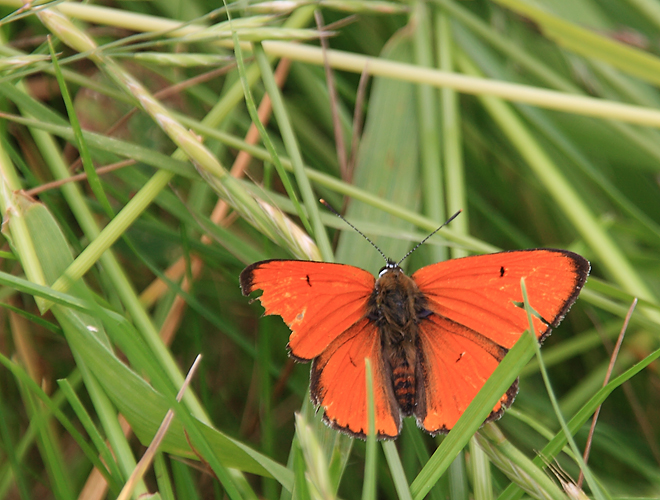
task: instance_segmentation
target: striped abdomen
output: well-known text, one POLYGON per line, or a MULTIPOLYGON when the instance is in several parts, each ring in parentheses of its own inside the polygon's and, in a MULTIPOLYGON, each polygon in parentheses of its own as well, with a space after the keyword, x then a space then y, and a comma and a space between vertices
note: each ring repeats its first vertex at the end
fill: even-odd
POLYGON ((398 352, 403 356, 396 356, 390 360, 392 371, 392 380, 395 397, 400 407, 403 414, 407 416, 414 412, 416 400, 415 395, 415 363, 413 359, 409 359, 405 354, 405 349, 398 352))

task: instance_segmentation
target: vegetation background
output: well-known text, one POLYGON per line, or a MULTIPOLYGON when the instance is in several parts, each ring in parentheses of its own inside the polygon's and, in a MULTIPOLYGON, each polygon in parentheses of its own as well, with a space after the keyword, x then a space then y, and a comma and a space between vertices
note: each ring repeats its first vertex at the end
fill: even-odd
POLYGON ((224 6, 203 0, 110 3, 106 6, 69 2, 35 3, 1 0, 0 206, 3 217, 0 407, 0 498, 135 498, 147 492, 162 498, 407 498, 464 499, 565 498, 554 476, 542 470, 548 464, 567 483, 586 472, 585 492, 598 499, 660 496, 658 340, 660 332, 660 91, 660 9, 654 0, 359 2, 232 2, 230 24, 224 6), (409 270, 447 258, 502 249, 557 247, 576 251, 592 261, 592 274, 577 304, 541 351, 559 408, 576 441, 569 447, 539 370, 532 343, 518 345, 492 378, 492 387, 506 387, 520 374, 520 393, 511 411, 473 436, 491 405, 485 392, 448 437, 429 437, 408 418, 397 442, 354 441, 322 425, 307 398, 309 366, 291 363, 285 351, 288 331, 279 318, 259 318, 262 309, 239 294, 238 275, 246 264, 272 257, 332 259, 377 271, 383 262, 369 244, 316 202, 323 197, 396 259, 458 209, 464 213, 406 262, 409 270), (609 384, 602 389, 612 350, 634 296, 639 298, 609 384), (137 466, 169 408, 177 414, 157 452, 137 466), (593 412, 603 402, 587 466, 580 462, 593 412), (196 355, 204 356, 180 404, 175 398, 196 355), (328 79, 319 39, 323 25, 331 74, 328 79))

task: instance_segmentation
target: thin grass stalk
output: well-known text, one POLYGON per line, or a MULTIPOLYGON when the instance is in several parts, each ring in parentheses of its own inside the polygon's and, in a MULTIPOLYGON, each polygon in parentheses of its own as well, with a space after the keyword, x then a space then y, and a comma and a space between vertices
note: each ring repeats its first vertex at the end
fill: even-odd
MULTIPOLYGON (((449 88, 441 88, 441 101, 442 133, 444 158, 446 204, 448 213, 454 213, 459 210, 463 210, 462 214, 453 223, 453 229, 460 234, 469 235, 469 213, 467 200, 465 176, 462 151, 461 117, 457 93, 449 88)), ((444 71, 450 72, 454 71, 454 55, 453 40, 450 21, 445 12, 435 9, 437 36, 437 51, 439 55, 440 68, 444 71)), ((452 257, 455 258, 467 256, 467 250, 460 248, 451 248, 450 252, 452 257)))
MULTIPOLYGON (((297 499, 306 500, 312 499, 309 487, 306 477, 305 462, 304 454, 300 444, 299 443, 299 438, 294 437, 292 444, 289 467, 293 469, 295 476, 295 481, 293 491, 295 494, 297 499)), ((287 500, 294 497, 292 495, 282 494, 283 500, 287 500)), ((297 437, 300 433, 297 426, 296 431, 296 435, 297 437)))
POLYGON ((381 444, 398 497, 401 500, 412 500, 412 497, 406 476, 402 465, 400 456, 394 441, 388 440, 383 440, 381 444))
MULTIPOLYGON (((403 423, 405 431, 405 438, 412 441, 411 445, 417 462, 423 468, 428 462, 431 456, 424 438, 416 424, 412 419, 404 419, 403 423)), ((428 497, 434 500, 441 500, 449 497, 449 492, 447 475, 440 477, 430 490, 428 497)), ((412 497, 413 496, 412 489, 412 484, 408 488, 412 497)))
MULTIPOLYGON (((68 471, 64 467, 64 455, 51 413, 43 402, 29 388, 30 384, 25 385, 18 380, 24 407, 30 422, 36 422, 36 442, 49 479, 49 483, 56 495, 62 498, 72 498, 73 492, 72 481, 68 471)), ((16 354, 30 379, 37 384, 41 379, 41 374, 34 355, 34 350, 31 344, 32 333, 29 324, 26 320, 15 313, 9 313, 9 327, 16 350, 16 354)))
POLYGON ((450 498, 458 500, 469 500, 468 481, 465 464, 465 455, 462 449, 456 456, 449 467, 447 472, 448 476, 449 490, 449 494, 450 498))
MULTIPOLYGON (((447 199, 443 195, 446 191, 443 180, 443 167, 441 159, 441 153, 440 128, 437 117, 438 101, 438 93, 434 87, 424 84, 416 86, 417 96, 417 114, 418 118, 422 198, 425 215, 441 224, 446 218, 447 199)), ((423 2, 416 2, 410 22, 413 30, 412 38, 416 65, 424 67, 435 67, 433 48, 432 24, 433 18, 430 6, 423 2)), ((447 259, 447 250, 443 247, 435 247, 431 249, 432 261, 442 261, 447 259)))
MULTIPOLYGON (((616 344, 612 352, 606 375, 603 381, 603 386, 607 385, 609 381, 626 332, 631 317, 637 304, 637 299, 634 299, 630 307, 627 315, 625 319, 619 336, 616 344)), ((588 436, 583 454, 583 462, 586 464, 589 458, 593 437, 601 408, 600 405, 594 413, 588 436)), ((581 469, 577 483, 577 487, 581 490, 584 478, 584 473, 581 469)))
MULTIPOLYGON (((122 476, 121 481, 130 476, 137 463, 119 422, 117 412, 103 389, 88 367, 84 358, 72 347, 73 356, 85 382, 85 387, 95 408, 96 414, 104 430, 107 439, 111 447, 122 476)), ((74 322, 71 312, 59 306, 54 306, 52 310, 65 332, 74 328, 74 322)), ((144 482, 140 481, 135 488, 136 494, 146 494, 148 490, 144 482)))
POLYGON ((57 55, 52 44, 51 38, 49 36, 48 44, 55 74, 67 111, 68 117, 76 139, 75 143, 80 155, 90 188, 108 217, 113 218, 114 212, 106 195, 98 175, 94 166, 88 146, 82 134, 82 129, 79 121, 77 117, 73 103, 65 81, 59 66, 57 55))
MULTIPOLYGON (((47 285, 46 281, 23 215, 25 204, 19 191, 22 187, 12 163, 5 150, 0 144, 0 207, 3 221, 2 230, 3 234, 7 239, 16 255, 20 260, 23 268, 29 280, 40 285, 47 285), (8 221, 12 222, 10 231, 8 221)), ((38 298, 37 305, 43 305, 42 301, 38 298)))
MULTIPOLYGON (((71 70, 61 67, 61 71, 67 82, 95 91, 107 97, 125 103, 133 102, 126 95, 109 86, 71 70)), ((40 73, 55 74, 52 63, 42 63, 36 65, 31 72, 27 74, 23 74, 16 72, 6 76, 0 77, 0 83, 6 83, 11 82, 34 73, 35 74, 40 73)), ((0 44, 0 55, 7 57, 26 57, 28 55, 10 46, 0 44)))
MULTIPOLYGON (((9 427, 9 417, 12 413, 9 405, 5 401, 5 397, 0 390, 0 411, 4 418, 0 419, 0 438, 3 442, 6 461, 2 468, 3 476, 7 478, 11 478, 14 486, 21 498, 30 498, 31 494, 28 486, 29 480, 24 473, 20 464, 21 458, 13 441, 15 437, 9 427)), ((6 495, 6 488, 2 488, 2 496, 6 495)))
MULTIPOLYGON (((298 216, 301 220, 307 231, 311 233, 311 228, 306 215, 303 211, 298 201, 298 198, 288 177, 282 166, 274 146, 265 128, 260 119, 247 81, 242 51, 236 31, 232 28, 232 37, 238 70, 243 89, 244 97, 253 125, 256 126, 265 145, 271 155, 273 161, 282 183, 289 197, 295 206, 298 216)), ((269 75, 270 63, 264 56, 261 63, 257 59, 263 79, 264 72, 269 75), (269 68, 265 71, 264 65, 269 68)), ((231 16, 229 19, 231 25, 231 16)))
MULTIPOLYGON (((93 420, 78 397, 70 382, 66 379, 59 379, 58 385, 75 413, 80 423, 91 440, 103 461, 103 464, 99 462, 95 464, 95 469, 101 473, 110 486, 113 490, 118 485, 121 477, 121 473, 109 447, 105 443, 93 420), (105 464, 105 467, 101 466, 105 464)), ((116 495, 119 491, 112 491, 116 495)))
MULTIPOLYGON (((275 448, 275 428, 271 402, 273 397, 272 384, 271 377, 267 367, 273 364, 273 359, 271 352, 270 339, 272 335, 272 329, 269 324, 263 322, 259 326, 257 350, 256 367, 258 374, 259 396, 258 412, 261 417, 259 422, 261 434, 261 441, 263 452, 268 456, 274 456, 275 448)), ((263 478, 262 483, 265 497, 273 500, 276 496, 276 483, 271 479, 267 478, 263 478)))
POLYGON ((377 470, 377 448, 376 425, 375 412, 373 375, 371 365, 371 360, 365 357, 365 388, 367 407, 367 413, 366 452, 364 470, 364 479, 362 493, 362 500, 376 500, 377 470))
MULTIPOLYGON (((170 408, 165 416, 154 437, 130 476, 124 485, 116 500, 128 500, 132 495, 135 487, 142 479, 151 465, 174 417, 174 411, 170 408)), ((194 375, 201 360, 201 355, 198 355, 192 365, 185 379, 184 384, 180 389, 176 397, 177 401, 180 402, 194 375)))
POLYGON ((73 492, 73 484, 69 472, 65 467, 64 455, 51 419, 45 416, 44 408, 35 398, 33 394, 24 387, 19 385, 28 419, 36 423, 36 440, 39 453, 47 474, 49 486, 57 498, 74 500, 75 496, 73 492))
POLYGON ((304 417, 300 414, 296 414, 296 434, 299 439, 300 446, 306 467, 307 485, 312 497, 327 500, 333 499, 337 497, 332 493, 331 481, 328 475, 328 467, 324 452, 311 425, 305 421, 304 417))
POLYGON ((469 452, 470 452, 468 464, 471 474, 474 500, 492 500, 493 496, 492 477, 490 467, 490 461, 488 457, 479 446, 475 435, 471 439, 469 445, 469 452))
MULTIPOLYGON (((75 426, 62 411, 61 408, 66 400, 62 390, 49 397, 43 390, 20 365, 0 354, 0 363, 45 406, 45 410, 42 414, 43 418, 54 416, 62 426, 80 446, 91 462, 103 470, 105 475, 109 475, 108 471, 98 459, 96 452, 87 442, 84 436, 77 430, 75 426)), ((23 434, 16 448, 16 458, 21 462, 35 441, 38 422, 34 419, 23 434)), ((8 483, 11 478, 11 474, 4 474, 0 486, 0 490, 4 496, 10 486, 8 483)), ((76 375, 71 377, 71 385, 79 385, 81 379, 78 371, 76 375)))
POLYGON ((164 500, 176 500, 176 497, 174 493, 174 488, 172 484, 172 479, 170 476, 163 453, 157 453, 154 462, 154 470, 160 496, 164 500))

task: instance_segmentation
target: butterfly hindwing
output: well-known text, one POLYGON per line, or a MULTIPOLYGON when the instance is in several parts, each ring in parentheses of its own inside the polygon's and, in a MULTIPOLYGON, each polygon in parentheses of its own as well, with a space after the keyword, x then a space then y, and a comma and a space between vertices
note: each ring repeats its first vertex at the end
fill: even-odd
MULTIPOLYGON (((418 330, 418 351, 420 379, 417 397, 418 403, 415 413, 419 425, 432 434, 448 432, 455 424, 506 354, 507 350, 481 334, 446 318, 431 314, 420 322, 418 330)), ((517 381, 498 402, 487 420, 493 420, 499 417, 505 408, 511 404, 517 392, 517 381)))
POLYGON ((299 360, 310 360, 320 355, 331 342, 365 316, 367 300, 373 291, 375 279, 369 272, 352 266, 338 264, 306 261, 284 260, 267 260, 250 265, 241 273, 240 281, 243 294, 247 295, 255 290, 263 290, 263 294, 259 298, 267 315, 279 314, 292 331, 289 341, 289 348, 292 355, 299 360))
POLYGON ((379 438, 393 438, 399 435, 401 424, 401 415, 392 391, 391 374, 383 360, 379 332, 373 321, 364 318, 334 340, 322 354, 314 360, 312 367, 310 390, 313 402, 324 409, 324 420, 333 427, 357 437, 365 438, 367 433, 367 400, 365 358, 369 358, 372 372, 376 433, 379 438))

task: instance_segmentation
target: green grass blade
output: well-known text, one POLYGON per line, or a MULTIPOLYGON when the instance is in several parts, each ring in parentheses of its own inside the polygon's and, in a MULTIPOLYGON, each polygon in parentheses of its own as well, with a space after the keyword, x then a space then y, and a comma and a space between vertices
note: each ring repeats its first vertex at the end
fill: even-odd
POLYGON ((93 163, 89 149, 84 139, 79 121, 77 117, 71 97, 58 63, 57 56, 54 50, 50 37, 48 43, 55 73, 65 104, 70 122, 75 136, 78 149, 89 184, 97 199, 103 208, 108 217, 114 217, 114 212, 103 189, 102 185, 93 163))
POLYGON ((377 445, 374 396, 373 377, 370 358, 364 358, 365 368, 365 387, 367 398, 367 407, 368 429, 367 436, 364 479, 362 493, 362 500, 375 500, 376 496, 376 485, 377 479, 376 475, 377 467, 377 445))

